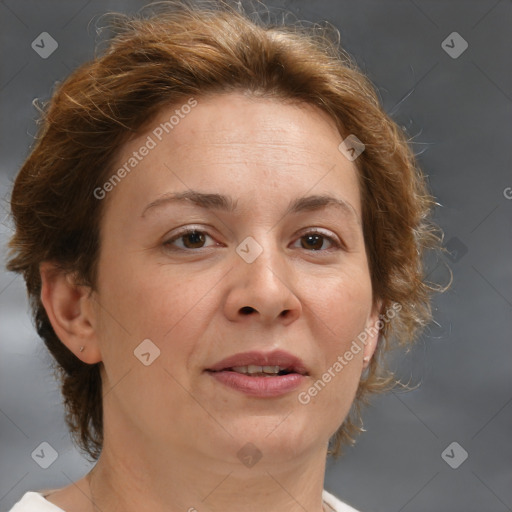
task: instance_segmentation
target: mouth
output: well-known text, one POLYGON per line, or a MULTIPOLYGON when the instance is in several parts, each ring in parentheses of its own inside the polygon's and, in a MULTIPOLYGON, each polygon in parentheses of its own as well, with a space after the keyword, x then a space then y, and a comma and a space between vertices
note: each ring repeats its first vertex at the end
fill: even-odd
POLYGON ((303 362, 298 358, 288 353, 281 351, 276 351, 270 353, 250 352, 229 357, 219 362, 212 367, 205 370, 214 380, 222 385, 249 396, 261 398, 269 398, 282 396, 288 394, 304 384, 309 374, 303 362))
POLYGON ((229 371, 253 377, 263 377, 282 376, 292 374, 298 374, 304 376, 309 375, 304 363, 297 357, 283 351, 274 351, 269 353, 255 352, 248 352, 234 355, 220 361, 206 371, 215 373, 229 371))
POLYGON ((247 366, 236 366, 224 369, 220 371, 232 371, 238 373, 255 377, 265 377, 287 375, 293 373, 297 373, 293 369, 285 368, 278 366, 267 366, 249 365, 247 366))

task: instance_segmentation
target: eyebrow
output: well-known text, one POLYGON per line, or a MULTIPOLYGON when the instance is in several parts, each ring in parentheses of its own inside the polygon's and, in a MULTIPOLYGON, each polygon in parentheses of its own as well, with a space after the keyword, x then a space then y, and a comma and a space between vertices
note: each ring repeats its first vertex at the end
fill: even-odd
MULTIPOLYGON (((161 196, 147 205, 140 216, 143 218, 148 211, 157 207, 168 204, 189 202, 201 208, 222 211, 232 214, 239 214, 238 200, 234 200, 232 197, 215 193, 205 193, 192 190, 175 193, 168 193, 161 196)), ((316 211, 330 207, 334 207, 338 209, 347 216, 352 218, 358 225, 361 225, 358 215, 352 205, 343 199, 323 194, 325 195, 315 195, 305 196, 297 198, 290 203, 283 216, 310 211, 316 211)))

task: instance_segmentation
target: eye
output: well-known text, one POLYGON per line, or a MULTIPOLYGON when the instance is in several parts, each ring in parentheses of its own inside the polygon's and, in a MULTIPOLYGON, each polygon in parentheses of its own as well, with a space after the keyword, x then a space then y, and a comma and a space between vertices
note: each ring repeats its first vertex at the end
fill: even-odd
POLYGON ((335 248, 340 249, 342 245, 338 240, 333 237, 326 234, 317 230, 313 230, 306 233, 302 235, 297 241, 301 243, 302 248, 307 250, 318 251, 322 250, 324 243, 326 240, 335 248))
MULTIPOLYGON (((198 229, 190 228, 180 232, 164 243, 165 246, 174 250, 188 250, 201 249, 209 246, 205 245, 207 238, 214 239, 204 231, 198 229), (181 245, 177 244, 176 241, 181 241, 181 245)), ((318 251, 325 252, 326 248, 324 246, 326 240, 334 248, 339 249, 343 245, 335 238, 317 230, 312 230, 302 235, 296 242, 301 242, 301 248, 312 251, 318 251)))
POLYGON ((165 242, 164 245, 173 249, 173 246, 176 246, 175 242, 179 240, 183 242, 182 246, 177 246, 179 250, 196 249, 200 249, 205 247, 205 242, 207 238, 213 239, 204 231, 197 229, 188 229, 181 232, 165 242))

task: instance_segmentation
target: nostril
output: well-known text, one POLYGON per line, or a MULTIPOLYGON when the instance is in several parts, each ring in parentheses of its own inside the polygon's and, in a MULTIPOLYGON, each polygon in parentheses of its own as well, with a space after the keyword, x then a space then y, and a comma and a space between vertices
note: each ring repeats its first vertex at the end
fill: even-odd
POLYGON ((249 307, 244 307, 239 311, 244 314, 249 314, 256 310, 253 309, 255 308, 249 307))

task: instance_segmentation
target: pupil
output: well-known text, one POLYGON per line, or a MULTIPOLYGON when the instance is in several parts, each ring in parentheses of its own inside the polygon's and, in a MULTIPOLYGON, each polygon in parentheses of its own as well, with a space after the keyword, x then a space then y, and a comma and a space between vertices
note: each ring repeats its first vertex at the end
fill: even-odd
MULTIPOLYGON (((203 245, 204 243, 204 234, 201 234, 203 233, 196 231, 191 232, 185 235, 185 240, 186 240, 190 241, 192 245, 199 244, 200 247, 202 243, 203 245)), ((184 244, 188 247, 189 247, 190 244, 184 244)))
POLYGON ((308 241, 308 245, 312 238, 316 243, 314 247, 310 244, 309 247, 315 249, 313 250, 317 250, 321 249, 322 245, 322 236, 320 235, 308 235, 305 237, 308 241), (320 242, 319 246, 318 243, 318 242, 320 242))

